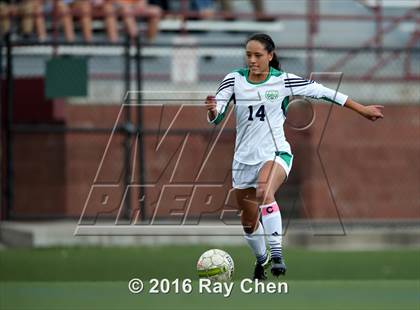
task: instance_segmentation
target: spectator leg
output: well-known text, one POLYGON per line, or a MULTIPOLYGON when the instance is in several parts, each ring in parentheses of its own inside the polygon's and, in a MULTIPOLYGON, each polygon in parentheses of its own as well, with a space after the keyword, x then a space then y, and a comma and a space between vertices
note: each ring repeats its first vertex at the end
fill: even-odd
POLYGON ((90 1, 83 0, 79 0, 75 3, 77 8, 80 13, 80 22, 84 39, 86 42, 90 42, 93 40, 92 23, 92 18, 91 14, 92 14, 90 1))
POLYGON ((75 40, 74 24, 72 14, 71 16, 70 8, 64 2, 60 1, 57 4, 57 8, 63 27, 66 41, 70 42, 74 42, 75 40))
POLYGON ((35 18, 35 27, 39 41, 43 42, 47 39, 47 35, 45 21, 43 9, 43 1, 41 0, 35 0, 34 6, 35 18))
POLYGON ((221 10, 225 13, 231 13, 232 11, 232 5, 231 0, 219 0, 221 8, 221 10))
POLYGON ((117 42, 118 40, 118 31, 117 20, 114 7, 112 1, 105 1, 103 5, 103 10, 105 18, 105 25, 108 39, 112 42, 117 42))
POLYGON ((264 14, 264 5, 262 0, 251 0, 254 11, 257 14, 264 14))
POLYGON ((24 36, 29 36, 33 33, 34 19, 34 2, 31 0, 26 0, 19 4, 19 9, 21 16, 21 31, 24 36))
POLYGON ((154 41, 157 35, 159 28, 159 23, 162 15, 162 11, 159 6, 152 5, 148 5, 146 10, 149 16, 148 23, 147 33, 147 37, 150 42, 154 41))
POLYGON ((0 34, 2 35, 6 34, 10 32, 10 17, 9 15, 11 11, 9 5, 5 3, 0 3, 0 34))
POLYGON ((127 32, 131 39, 132 38, 136 38, 138 34, 138 30, 135 17, 132 11, 136 8, 129 5, 121 3, 121 11, 123 18, 124 25, 127 32))

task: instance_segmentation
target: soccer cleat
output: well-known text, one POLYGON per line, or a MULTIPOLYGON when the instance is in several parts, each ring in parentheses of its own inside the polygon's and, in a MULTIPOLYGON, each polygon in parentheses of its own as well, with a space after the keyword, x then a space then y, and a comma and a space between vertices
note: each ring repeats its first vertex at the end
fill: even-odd
POLYGON ((267 251, 267 255, 266 259, 262 264, 257 262, 255 264, 254 274, 253 279, 256 280, 265 280, 267 279, 267 275, 265 270, 267 269, 271 261, 271 257, 270 252, 267 251))
POLYGON ((287 269, 284 261, 282 257, 273 257, 272 260, 272 266, 271 271, 272 275, 277 277, 281 275, 285 275, 287 269))

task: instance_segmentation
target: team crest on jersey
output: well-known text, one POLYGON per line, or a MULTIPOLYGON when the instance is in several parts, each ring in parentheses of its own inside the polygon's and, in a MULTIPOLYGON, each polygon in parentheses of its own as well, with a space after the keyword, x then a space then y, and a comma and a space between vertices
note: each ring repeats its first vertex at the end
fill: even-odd
POLYGON ((270 101, 274 101, 279 98, 279 92, 276 90, 267 90, 265 93, 265 95, 266 99, 270 101))

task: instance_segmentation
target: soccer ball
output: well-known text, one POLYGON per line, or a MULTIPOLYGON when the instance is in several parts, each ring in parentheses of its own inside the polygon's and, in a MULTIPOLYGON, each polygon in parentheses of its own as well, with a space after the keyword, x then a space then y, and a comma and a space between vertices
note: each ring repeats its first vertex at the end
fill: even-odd
POLYGON ((197 268, 198 274, 200 278, 207 278, 214 282, 227 282, 231 280, 233 275, 234 269, 234 264, 233 260, 230 255, 226 252, 222 250, 218 249, 210 249, 202 254, 198 260, 197 264, 197 268))

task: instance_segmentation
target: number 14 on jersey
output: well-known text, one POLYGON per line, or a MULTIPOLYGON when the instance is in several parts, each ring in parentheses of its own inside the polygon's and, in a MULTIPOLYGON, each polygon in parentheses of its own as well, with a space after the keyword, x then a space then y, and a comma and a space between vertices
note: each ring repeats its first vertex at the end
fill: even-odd
MULTIPOLYGON (((258 109, 255 114, 255 117, 260 119, 260 121, 265 121, 265 109, 264 105, 261 105, 258 109)), ((253 106, 251 105, 249 106, 248 107, 249 111, 249 115, 248 119, 249 121, 253 121, 254 120, 253 115, 253 106)))

